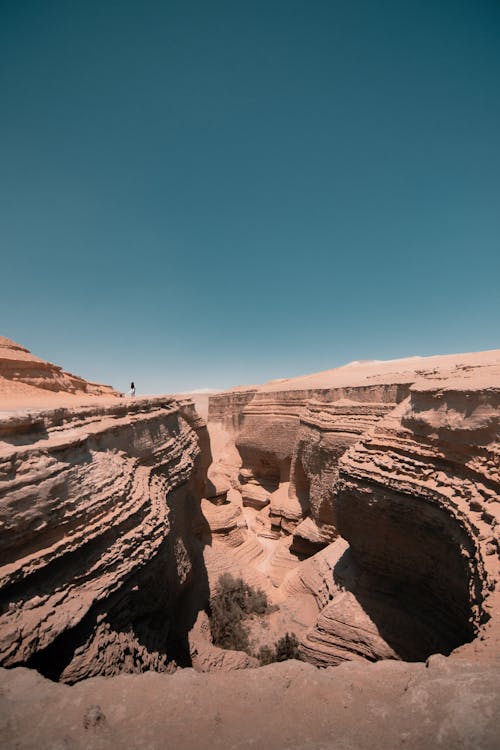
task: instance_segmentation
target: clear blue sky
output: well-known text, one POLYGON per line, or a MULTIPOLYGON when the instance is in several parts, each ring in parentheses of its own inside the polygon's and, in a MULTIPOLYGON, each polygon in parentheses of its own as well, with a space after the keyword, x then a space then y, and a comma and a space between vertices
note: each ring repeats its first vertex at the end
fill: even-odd
POLYGON ((0 332, 24 344, 38 354, 84 376, 125 388, 133 378, 140 393, 227 386, 325 369, 353 360, 485 349, 500 347, 500 5, 499 0, 273 0, 256 1, 3 0, 0 7, 0 243, 1 261, 0 332))

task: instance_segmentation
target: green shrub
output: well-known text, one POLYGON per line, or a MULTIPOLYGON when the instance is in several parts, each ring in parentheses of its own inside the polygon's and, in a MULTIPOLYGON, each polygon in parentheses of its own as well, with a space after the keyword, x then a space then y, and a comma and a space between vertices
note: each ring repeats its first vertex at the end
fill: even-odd
MULTIPOLYGON (((250 653, 249 636, 244 624, 245 619, 252 614, 263 615, 275 609, 269 606, 266 593, 259 589, 254 589, 240 578, 234 578, 230 573, 225 573, 219 578, 215 592, 210 601, 210 610, 209 615, 212 638, 214 645, 227 649, 244 651, 250 653)), ((261 665, 284 661, 288 659, 300 659, 298 639, 294 633, 287 633, 276 642, 274 647, 262 646, 257 655, 261 665)))
POLYGON ((262 666, 272 663, 276 661, 276 651, 268 646, 262 646, 259 651, 257 655, 258 660, 262 666))
POLYGON ((288 632, 276 642, 276 661, 279 662, 291 659, 300 659, 298 640, 294 633, 289 634, 288 632))
POLYGON ((210 624, 213 641, 215 645, 227 649, 249 651, 249 641, 248 634, 243 624, 245 617, 251 614, 265 614, 268 608, 267 595, 261 590, 252 588, 240 578, 234 578, 229 572, 220 576, 215 593, 210 601, 210 624))
POLYGON ((294 633, 287 633, 276 642, 274 649, 267 646, 262 646, 257 655, 261 665, 265 665, 276 662, 281 662, 290 659, 301 659, 298 640, 294 633))

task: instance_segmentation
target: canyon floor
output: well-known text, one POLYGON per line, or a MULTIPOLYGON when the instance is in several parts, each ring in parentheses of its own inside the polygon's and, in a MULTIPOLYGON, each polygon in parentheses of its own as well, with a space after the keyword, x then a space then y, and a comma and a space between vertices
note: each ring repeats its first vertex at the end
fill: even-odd
POLYGON ((0 716, 3 745, 10 748, 204 747, 329 748, 402 747, 499 748, 500 572, 500 351, 377 362, 357 362, 334 370, 216 393, 127 398, 110 387, 89 382, 35 356, 17 343, 0 338, 0 666, 0 716), (248 620, 250 646, 247 652, 218 648, 210 634, 209 603, 224 572, 264 591, 272 607, 265 615, 248 620), (271 647, 288 631, 297 635, 300 658, 259 668, 256 656, 261 645, 271 647))

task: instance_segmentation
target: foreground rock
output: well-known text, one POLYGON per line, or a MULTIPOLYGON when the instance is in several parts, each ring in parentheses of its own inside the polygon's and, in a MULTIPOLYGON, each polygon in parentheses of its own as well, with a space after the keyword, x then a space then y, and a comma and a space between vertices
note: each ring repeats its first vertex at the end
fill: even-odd
POLYGON ((59 747, 77 750, 128 748, 135 750, 234 748, 260 747, 269 750, 319 750, 326 747, 365 750, 376 748, 422 750, 439 746, 448 750, 497 750, 500 727, 498 704, 500 673, 496 668, 466 663, 453 663, 437 655, 426 665, 383 662, 374 665, 348 664, 323 670, 294 661, 242 672, 203 674, 181 669, 173 675, 149 673, 143 675, 88 679, 72 687, 50 683, 27 669, 0 670, 0 706, 2 745, 7 750, 52 750, 59 747))

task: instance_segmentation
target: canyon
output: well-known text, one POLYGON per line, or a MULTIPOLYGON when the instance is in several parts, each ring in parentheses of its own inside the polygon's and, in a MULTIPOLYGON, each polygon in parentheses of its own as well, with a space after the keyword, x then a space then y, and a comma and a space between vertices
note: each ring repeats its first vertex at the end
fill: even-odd
POLYGON ((317 747, 334 736, 342 747, 370 747, 374 736, 389 747, 427 747, 438 738, 447 747, 497 747, 500 643, 499 556, 500 420, 500 351, 355 363, 320 373, 210 394, 206 420, 197 412, 197 394, 127 398, 110 387, 92 384, 42 360, 8 339, 0 339, 0 676, 5 736, 13 747, 119 747, 133 731, 135 747, 157 747, 168 737, 180 747, 196 745, 245 747, 250 739, 270 747, 317 747), (228 573, 265 592, 271 605, 267 614, 248 623, 252 653, 220 649, 211 640, 208 603, 222 573, 228 573), (298 636, 300 659, 258 668, 257 649, 272 645, 288 631, 298 636), (298 714, 295 730, 282 718, 261 716, 274 700, 283 715, 298 714), (38 717, 34 727, 22 720, 28 714, 38 717), (141 713, 134 730, 128 713, 141 713))

